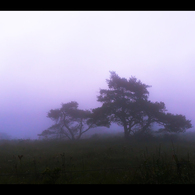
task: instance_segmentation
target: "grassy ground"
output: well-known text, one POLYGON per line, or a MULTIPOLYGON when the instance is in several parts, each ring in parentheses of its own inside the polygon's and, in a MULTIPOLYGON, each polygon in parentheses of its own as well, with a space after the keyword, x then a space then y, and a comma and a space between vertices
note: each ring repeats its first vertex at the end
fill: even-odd
POLYGON ((114 136, 81 140, 76 142, 52 140, 53 141, 29 141, 0 141, 0 184, 75 184, 142 184, 149 183, 153 184, 170 183, 195 183, 195 143, 193 139, 189 140, 185 139, 154 138, 150 138, 146 140, 135 138, 126 141, 121 137, 114 136))

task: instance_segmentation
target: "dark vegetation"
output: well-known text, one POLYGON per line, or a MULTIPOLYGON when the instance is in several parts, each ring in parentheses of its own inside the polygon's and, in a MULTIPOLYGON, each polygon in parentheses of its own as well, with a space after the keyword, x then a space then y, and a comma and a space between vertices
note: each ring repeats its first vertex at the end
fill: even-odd
POLYGON ((96 108, 89 110, 84 110, 78 109, 78 103, 74 101, 62 105, 60 109, 51 109, 48 113, 47 117, 54 121, 56 123, 37 136, 44 137, 67 138, 71 140, 80 139, 83 134, 92 128, 103 126, 110 127, 111 123, 115 123, 124 128, 124 137, 125 139, 134 134, 139 134, 142 136, 149 133, 151 127, 154 123, 158 124, 163 128, 159 128, 159 132, 172 132, 176 133, 183 132, 192 127, 190 120, 186 120, 185 116, 180 114, 175 115, 167 112, 164 102, 152 102, 148 99, 149 93, 147 89, 150 86, 145 84, 133 77, 128 80, 125 78, 120 78, 115 72, 111 72, 110 80, 107 80, 109 89, 100 89, 100 94, 97 100, 102 103, 101 107, 96 108))
POLYGON ((148 184, 174 184, 191 184, 195 182, 195 133, 185 133, 182 135, 176 135, 172 136, 168 134, 167 135, 149 136, 143 138, 139 136, 133 136, 128 140, 124 139, 122 135, 96 135, 86 139, 81 139, 75 142, 68 140, 67 141, 54 139, 50 140, 2 140, 0 143, 0 183, 3 184, 148 184))
POLYGON ((78 108, 78 103, 74 101, 61 105, 60 109, 53 109, 49 111, 47 117, 54 121, 53 125, 39 134, 40 140, 0 140, 0 184, 7 184, 18 183, 35 184, 87 184, 91 183, 98 184, 138 184, 147 183, 151 184, 174 183, 195 183, 195 133, 186 133, 186 131, 192 127, 191 121, 186 119, 184 115, 168 113, 163 102, 152 102, 148 99, 149 93, 147 89, 149 86, 145 84, 133 77, 128 80, 124 78, 120 78, 115 72, 111 72, 110 80, 107 80, 109 89, 101 89, 97 100, 102 103, 101 107, 96 108, 89 110, 82 110, 78 108), (123 133, 105 135, 101 135, 97 132, 99 127, 105 127, 109 128, 112 122, 123 128, 123 133), (92 129, 96 129, 97 133, 88 138, 85 136, 92 129), (160 127, 154 130, 153 126, 160 127))

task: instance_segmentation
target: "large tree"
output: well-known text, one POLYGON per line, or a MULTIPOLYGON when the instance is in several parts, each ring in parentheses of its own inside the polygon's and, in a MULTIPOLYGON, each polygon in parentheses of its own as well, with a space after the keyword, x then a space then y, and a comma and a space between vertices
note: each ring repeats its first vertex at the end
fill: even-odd
POLYGON ((149 91, 146 89, 151 86, 145 84, 138 80, 134 77, 129 78, 128 80, 125 78, 121 78, 114 72, 110 72, 111 74, 110 79, 107 81, 109 89, 100 89, 100 94, 98 97, 98 101, 103 103, 101 107, 105 109, 104 110, 110 121, 116 123, 124 128, 124 136, 126 139, 129 135, 134 133, 138 131, 143 134, 147 132, 150 128, 153 123, 158 123, 164 126, 171 131, 175 131, 176 128, 182 129, 184 131, 191 127, 191 123, 184 118, 179 115, 182 122, 174 126, 176 119, 178 122, 178 116, 174 116, 172 115, 166 114, 166 110, 164 102, 156 102, 154 103, 148 100, 149 91))
POLYGON ((105 108, 107 114, 112 122, 116 123, 119 125, 124 127, 124 134, 125 138, 129 136, 133 131, 133 128, 136 128, 140 123, 141 117, 143 117, 143 115, 140 110, 142 102, 147 101, 148 95, 149 93, 147 89, 149 86, 142 83, 136 79, 137 78, 132 77, 128 80, 124 78, 120 78, 115 72, 109 72, 111 73, 110 80, 107 80, 108 85, 109 89, 100 89, 100 94, 98 97, 98 101, 103 103, 102 107, 105 108))
POLYGON ((42 132, 39 136, 56 136, 60 138, 64 138, 65 137, 71 140, 75 140, 78 139, 86 132, 90 129, 99 126, 105 126, 109 127, 110 124, 109 121, 103 112, 101 108, 97 108, 92 110, 92 111, 88 110, 84 110, 78 109, 78 103, 74 101, 70 102, 62 105, 60 109, 51 109, 48 113, 47 117, 54 121, 56 123, 50 127, 42 132))

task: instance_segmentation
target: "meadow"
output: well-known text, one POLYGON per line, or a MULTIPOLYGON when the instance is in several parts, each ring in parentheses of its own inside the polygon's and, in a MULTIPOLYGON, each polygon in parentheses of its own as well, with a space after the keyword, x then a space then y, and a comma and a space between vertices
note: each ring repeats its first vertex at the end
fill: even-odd
POLYGON ((62 140, 0 140, 0 184, 190 184, 195 183, 195 133, 189 133, 178 137, 174 136, 148 137, 147 138, 133 137, 126 141, 121 135, 111 135, 107 136, 101 135, 95 135, 89 138, 76 141, 62 140))

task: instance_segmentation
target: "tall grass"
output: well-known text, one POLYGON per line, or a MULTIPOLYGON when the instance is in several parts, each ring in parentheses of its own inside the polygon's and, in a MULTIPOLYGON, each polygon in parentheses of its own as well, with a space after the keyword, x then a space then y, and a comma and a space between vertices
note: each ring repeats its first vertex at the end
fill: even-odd
POLYGON ((19 140, 5 141, 0 141, 0 184, 22 183, 31 184, 40 184, 44 183, 51 184, 87 184, 91 183, 96 184, 134 184, 149 183, 153 184, 169 183, 195 183, 195 141, 186 139, 186 137, 178 138, 148 137, 147 139, 135 137, 128 140, 128 141, 119 136, 101 137, 96 136, 90 139, 85 139, 74 142, 67 140, 68 141, 50 140, 51 141, 43 140, 41 141, 37 140, 17 141, 19 140))

